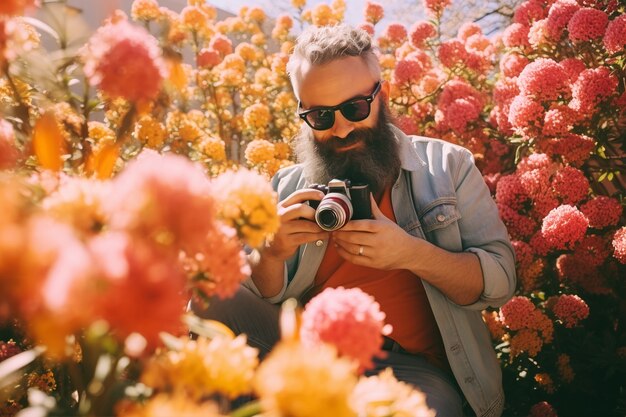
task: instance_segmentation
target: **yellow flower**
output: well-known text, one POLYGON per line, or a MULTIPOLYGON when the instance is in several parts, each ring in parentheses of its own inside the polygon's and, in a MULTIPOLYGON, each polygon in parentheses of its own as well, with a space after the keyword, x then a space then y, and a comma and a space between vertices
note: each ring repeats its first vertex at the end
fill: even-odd
POLYGON ((265 67, 260 67, 255 73, 254 78, 254 82, 259 84, 263 84, 265 85, 269 83, 272 74, 270 69, 265 67))
POLYGON ((240 335, 233 339, 225 336, 217 336, 211 340, 201 337, 196 340, 190 340, 186 337, 180 338, 181 346, 178 351, 168 351, 152 359, 142 376, 142 381, 147 385, 159 390, 174 392, 183 392, 192 399, 197 400, 216 392, 220 393, 230 398, 235 398, 251 391, 251 385, 255 370, 258 365, 258 350, 247 345, 245 335, 240 335))
POLYGON ((289 55, 293 52, 294 45, 293 42, 289 41, 286 41, 281 44, 280 51, 282 54, 289 55))
POLYGON ((165 126, 153 117, 150 115, 144 115, 136 122, 134 131, 136 138, 141 142, 154 149, 160 149, 163 145, 167 136, 167 132, 165 126))
POLYGON ((265 34, 261 33, 257 33, 251 36, 251 41, 253 45, 260 47, 266 45, 267 41, 265 34))
POLYGON ((260 24, 264 22, 266 18, 266 15, 262 8, 256 7, 254 7, 247 10, 246 17, 248 20, 256 22, 260 24))
POLYGON ((296 108, 297 104, 294 97, 292 93, 284 91, 281 91, 276 97, 273 103, 275 110, 279 111, 294 112, 296 108))
POLYGON ((240 55, 232 53, 225 56, 221 66, 226 69, 232 69, 237 71, 243 74, 246 68, 246 64, 244 60, 240 55))
POLYGON ((361 377, 351 396, 351 404, 360 417, 405 416, 435 417, 435 411, 429 408, 426 403, 426 399, 424 394, 408 384, 397 380, 394 376, 391 368, 387 368, 378 375, 369 377, 361 377))
POLYGON ((208 23, 208 18, 206 14, 199 7, 195 6, 187 6, 181 11, 180 18, 183 24, 189 28, 190 30, 199 31, 203 30, 207 25, 208 23))
POLYGON ((88 137, 96 143, 106 141, 114 141, 116 137, 115 132, 102 123, 100 122, 93 121, 88 123, 88 137))
POLYGON ((229 171, 219 176, 213 183, 216 198, 218 202, 220 218, 228 225, 235 228, 242 239, 252 247, 260 247, 265 240, 269 238, 278 230, 279 222, 276 205, 276 194, 266 179, 258 174, 245 169, 240 169, 235 172, 229 171))
POLYGON ((292 6, 299 9, 304 7, 306 4, 306 0, 291 0, 291 2, 292 6))
POLYGON ((128 405, 123 402, 118 403, 115 415, 119 417, 159 417, 174 416, 197 417, 224 417, 224 415, 219 413, 218 405, 212 402, 195 402, 182 393, 167 394, 161 393, 151 398, 144 404, 135 403, 128 405))
POLYGON ((321 3, 314 7, 312 11, 312 23, 317 26, 323 26, 331 24, 334 20, 333 15, 333 11, 329 5, 321 3))
POLYGON ((179 137, 183 140, 189 142, 194 142, 199 139, 203 136, 203 132, 196 124, 196 123, 191 120, 186 119, 181 122, 178 128, 179 137))
POLYGON ((142 20, 146 21, 155 20, 161 16, 161 12, 158 4, 156 0, 134 0, 134 1, 131 7, 131 16, 133 20, 142 20))
POLYGON ((243 82, 244 78, 244 74, 238 70, 230 69, 222 69, 219 73, 220 80, 224 86, 231 87, 237 87, 243 82))
POLYGON ((256 48, 252 44, 245 42, 241 42, 243 43, 238 44, 235 49, 235 53, 240 56, 243 60, 248 61, 256 61, 258 58, 258 53, 256 48))
POLYGON ((352 417, 357 415, 349 405, 349 397, 357 381, 353 362, 338 357, 334 348, 324 345, 308 348, 294 342, 283 342, 278 344, 260 366, 254 381, 254 387, 260 398, 262 408, 272 416, 309 417, 329 416, 338 417, 352 417))
POLYGON ((271 121, 272 117, 269 109, 267 105, 259 103, 255 103, 244 110, 244 121, 247 127, 251 129, 259 129, 266 128, 271 121))
POLYGON ((205 136, 202 140, 200 144, 200 148, 205 155, 210 158, 216 161, 224 161, 226 158, 225 147, 225 143, 219 138, 212 136, 205 136))
POLYGON ((394 69, 396 64, 396 60, 394 55, 392 54, 381 54, 379 57, 379 62, 382 68, 385 69, 394 69))
POLYGON ((248 164, 252 166, 261 164, 270 160, 274 159, 275 150, 274 145, 270 142, 266 140, 262 139, 255 139, 248 144, 245 151, 245 157, 248 164))
POLYGON ((274 145, 274 155, 276 159, 287 159, 290 157, 291 153, 291 148, 289 144, 285 142, 281 141, 279 142, 275 142, 274 145))

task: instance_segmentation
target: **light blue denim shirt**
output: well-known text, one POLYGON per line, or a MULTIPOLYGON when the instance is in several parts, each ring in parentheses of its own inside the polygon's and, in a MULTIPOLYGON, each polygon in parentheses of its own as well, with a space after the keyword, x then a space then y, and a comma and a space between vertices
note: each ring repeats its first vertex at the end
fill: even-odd
MULTIPOLYGON (((502 413, 504 401, 500 367, 495 354, 488 331, 481 317, 481 310, 489 306, 499 307, 512 297, 516 284, 514 252, 496 206, 470 152, 462 147, 440 140, 414 136, 408 137, 394 126, 393 130, 399 143, 402 170, 391 192, 392 204, 397 223, 410 234, 453 252, 469 251, 477 254, 483 272, 484 288, 480 297, 474 304, 461 306, 450 300, 437 289, 424 281, 424 286, 444 343, 448 360, 458 383, 477 416, 497 416, 502 413)), ((302 245, 294 256, 286 262, 283 288, 277 295, 267 300, 273 303, 279 303, 290 297, 298 298, 313 284, 316 273, 324 255, 327 241, 302 245)), ((308 185, 299 164, 279 171, 273 179, 272 184, 281 201, 293 192, 308 185)), ((245 285, 261 296, 250 278, 245 285)))

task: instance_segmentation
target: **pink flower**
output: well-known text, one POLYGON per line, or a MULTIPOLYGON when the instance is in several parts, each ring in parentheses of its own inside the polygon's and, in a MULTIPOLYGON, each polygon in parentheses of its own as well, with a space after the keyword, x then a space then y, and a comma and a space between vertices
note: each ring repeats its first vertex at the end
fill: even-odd
POLYGON ((529 64, 523 69, 518 78, 518 83, 521 94, 523 94, 541 101, 555 100, 564 96, 569 96, 570 92, 569 84, 566 73, 558 63, 551 59, 540 58, 529 64))
POLYGON ((122 173, 115 178, 113 187, 116 191, 108 203, 108 211, 111 216, 111 228, 118 230, 126 230, 138 235, 153 239, 163 245, 182 249, 194 254, 201 246, 215 226, 215 206, 209 181, 201 167, 182 157, 173 155, 161 155, 153 151, 143 151, 137 159, 128 164, 122 173))
POLYGON ((510 235, 515 239, 523 239, 527 238, 533 234, 538 226, 534 220, 526 214, 522 214, 508 206, 502 204, 498 204, 499 215, 507 227, 510 235))
POLYGON ((496 104, 504 109, 508 112, 509 107, 514 98, 519 94, 519 88, 516 81, 513 79, 501 79, 496 82, 493 91, 493 98, 496 104))
POLYGON ((442 65, 451 69, 457 66, 465 66, 469 56, 462 41, 457 39, 451 39, 440 44, 438 51, 438 57, 442 65))
POLYGON ((607 240, 600 236, 596 235, 587 235, 575 249, 574 254, 581 262, 597 267, 603 264, 610 254, 607 240))
POLYGON ((478 119, 481 112, 481 108, 477 106, 477 102, 465 99, 457 99, 448 105, 443 112, 444 116, 443 124, 446 125, 456 132, 461 133, 465 132, 468 124, 478 119))
POLYGON ((407 31, 403 24, 397 23, 390 23, 384 31, 383 36, 387 38, 392 44, 397 44, 399 45, 403 43, 407 40, 407 31))
POLYGON ((626 45, 626 14, 622 14, 609 23, 604 36, 603 41, 605 47, 608 52, 612 54, 622 51, 626 45))
POLYGON ((496 189, 495 198, 497 203, 508 206, 515 210, 521 210, 522 208, 529 199, 529 197, 520 180, 519 176, 515 174, 512 174, 501 177, 497 184, 496 189))
POLYGON ((543 19, 537 21, 533 23, 529 30, 529 34, 528 36, 529 42, 533 47, 537 48, 543 45, 549 44, 549 38, 547 30, 547 19, 543 19))
POLYGON ((363 30, 373 37, 375 33, 375 28, 373 24, 368 22, 366 22, 359 25, 358 26, 359 29, 363 30))
POLYGON ((0 16, 5 15, 11 16, 12 15, 20 15, 24 14, 25 10, 36 5, 39 5, 39 0, 3 0, 0 4, 0 16))
POLYGON ((614 250, 614 256, 621 264, 626 264, 626 225, 616 231, 613 237, 612 243, 614 250))
POLYGON ((229 55, 229 54, 233 53, 233 48, 231 40, 226 36, 221 34, 217 34, 212 37, 209 46, 209 48, 218 52, 223 56, 229 55))
POLYGON ((112 232, 96 236, 89 244, 95 262, 105 273, 100 284, 101 294, 96 299, 96 307, 102 318, 106 320, 119 339, 123 340, 134 331, 147 338, 149 350, 154 349, 160 342, 159 333, 164 332, 178 334, 182 326, 180 321, 187 299, 185 288, 185 276, 177 260, 177 253, 164 252, 156 245, 140 237, 134 238, 125 233, 112 232))
POLYGON ((532 23, 542 19, 546 16, 546 12, 544 8, 543 2, 538 0, 527 0, 522 3, 518 5, 514 13, 513 20, 516 23, 522 24, 528 26, 532 25, 532 23))
POLYGON ((12 124, 4 119, 0 119, 0 170, 14 167, 19 157, 19 152, 16 146, 14 130, 12 124))
POLYGON ((412 83, 417 81, 425 74, 425 70, 423 66, 419 61, 412 59, 402 59, 397 62, 393 74, 393 83, 399 85, 407 83, 412 83))
POLYGON ((200 67, 211 68, 217 65, 222 62, 222 58, 219 53, 219 52, 213 49, 209 48, 204 48, 197 54, 197 65, 200 67))
POLYGON ((509 48, 520 47, 520 48, 529 47, 530 45, 528 38, 529 31, 529 27, 518 23, 514 23, 506 28, 502 36, 502 40, 504 45, 509 48))
POLYGON ((389 334, 391 330, 389 326, 384 325, 385 314, 381 311, 378 303, 369 295, 357 288, 347 289, 340 287, 336 288, 328 288, 311 300, 306 306, 302 316, 301 338, 304 344, 314 345, 324 342, 334 345, 340 354, 355 359, 358 363, 360 372, 373 366, 372 357, 382 355, 381 348, 383 340, 383 335, 389 334))
POLYGON ((517 240, 513 240, 511 243, 515 251, 516 259, 517 263, 522 267, 526 267, 530 265, 534 259, 534 252, 531 246, 527 243, 523 241, 517 240))
POLYGON ((557 171, 552 180, 552 186, 556 195, 560 198, 563 204, 576 204, 585 198, 588 194, 590 185, 584 173, 578 169, 570 166, 566 166, 557 171))
POLYGON ((568 163, 575 166, 579 166, 587 160, 588 160, 595 147, 595 142, 592 138, 582 135, 568 134, 558 138, 550 139, 541 145, 549 156, 560 155, 564 163, 568 163))
POLYGON ((604 36, 608 22, 608 16, 604 11, 592 8, 582 8, 573 15, 568 24, 569 38, 572 42, 579 42, 595 40, 604 36))
POLYGON ((198 298, 202 301, 211 296, 216 295, 221 299, 233 296, 239 288, 241 283, 250 275, 250 268, 235 229, 220 224, 210 233, 198 254, 190 255, 183 261, 187 275, 193 277, 191 286, 194 291, 193 296, 198 298))
POLYGON ((414 24, 410 29, 408 35, 410 44, 416 48, 423 48, 427 40, 435 36, 436 34, 436 30, 435 26, 431 23, 426 21, 419 21, 414 24))
POLYGON ((473 103, 478 107, 482 109, 485 104, 485 98, 481 92, 480 92, 471 85, 464 81, 459 79, 455 79, 446 83, 442 91, 437 103, 440 108, 445 108, 458 99, 465 99, 473 103))
POLYGON ((544 136, 558 136, 563 135, 570 131, 576 119, 576 113, 570 108, 564 105, 556 105, 551 107, 551 109, 546 112, 542 132, 544 136))
POLYGON ((365 5, 364 14, 365 21, 372 24, 372 25, 376 25, 384 16, 384 9, 382 5, 378 3, 370 1, 367 1, 365 5))
POLYGON ((545 401, 543 401, 533 405, 530 410, 529 417, 558 417, 558 415, 551 404, 545 401))
POLYGON ((404 134, 411 135, 419 133, 419 127, 415 118, 409 115, 403 115, 396 118, 395 123, 400 129, 404 134))
POLYGON ((597 229, 601 229, 610 226, 617 225, 622 215, 623 207, 617 199, 605 196, 596 196, 581 206, 582 213, 589 219, 590 227, 597 229))
POLYGON ((569 105, 573 109, 579 112, 593 114, 596 106, 602 101, 614 94, 618 84, 618 78, 610 72, 609 68, 602 66, 597 68, 587 69, 581 72, 577 80, 572 87, 572 100, 569 105))
POLYGON ((577 58, 567 58, 559 62, 559 63, 564 70, 568 76, 570 82, 573 83, 577 80, 580 73, 586 69, 586 66, 584 62, 577 58))
POLYGON ((515 53, 508 53, 503 55, 500 61, 499 65, 501 70, 505 77, 517 77, 528 64, 529 60, 525 57, 519 54, 515 53))
POLYGON ((445 8, 449 6, 452 2, 452 0, 422 0, 427 13, 437 18, 441 16, 445 8))
POLYGON ((558 0, 553 3, 549 10, 547 20, 547 31, 552 38, 556 40, 560 39, 563 31, 572 17, 581 7, 576 0, 558 0))
POLYGON ((589 313, 589 306, 579 296, 575 295, 564 294, 559 296, 557 300, 552 307, 552 310, 559 320, 561 320, 566 328, 571 328, 577 326, 580 321, 588 317, 589 313))
POLYGON ((517 170, 519 173, 526 172, 533 170, 542 169, 548 169, 552 167, 553 163, 549 156, 545 154, 539 153, 533 153, 526 157, 521 160, 518 165, 517 170))
POLYGON ((523 131, 530 131, 530 129, 535 128, 539 129, 545 116, 545 111, 543 107, 540 103, 525 95, 520 94, 514 98, 510 105, 508 117, 512 126, 523 131))
POLYGON ((542 222, 541 233, 550 247, 557 250, 572 249, 576 244, 582 240, 589 226, 589 220, 576 207, 569 205, 562 205, 549 212, 542 222))
POLYGON ((533 312, 535 311, 536 307, 530 299, 524 296, 515 296, 500 308, 500 318, 504 325, 513 330, 519 330, 530 327, 532 323, 533 312))
POLYGON ((162 82, 166 75, 166 68, 156 39, 143 29, 132 25, 126 21, 121 21, 115 24, 110 24, 100 27, 90 40, 83 51, 85 63, 84 70, 91 84, 95 85, 107 95, 111 97, 121 97, 131 101, 150 100, 156 97, 160 90, 162 82))
POLYGON ((457 37, 465 42, 471 35, 483 35, 482 29, 479 25, 473 22, 464 22, 459 29, 457 33, 457 37))

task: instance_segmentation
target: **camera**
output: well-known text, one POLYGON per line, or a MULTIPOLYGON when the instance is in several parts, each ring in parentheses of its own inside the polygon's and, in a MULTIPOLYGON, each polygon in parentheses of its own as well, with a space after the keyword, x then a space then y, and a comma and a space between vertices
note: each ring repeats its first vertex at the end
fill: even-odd
POLYGON ((367 184, 351 184, 350 180, 331 179, 327 185, 315 184, 309 187, 322 191, 326 194, 320 201, 314 200, 308 200, 309 205, 315 209, 315 220, 319 227, 327 231, 332 231, 342 228, 349 220, 369 219, 372 217, 369 187, 367 184))

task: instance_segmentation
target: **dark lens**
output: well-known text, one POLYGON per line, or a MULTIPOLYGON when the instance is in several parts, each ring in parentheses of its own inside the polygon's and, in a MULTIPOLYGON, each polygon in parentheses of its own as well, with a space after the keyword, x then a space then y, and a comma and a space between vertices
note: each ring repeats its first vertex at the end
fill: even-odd
POLYGON ((367 100, 363 99, 357 99, 344 104, 343 104, 340 109, 341 112, 344 117, 349 120, 355 122, 363 120, 369 116, 370 110, 370 104, 367 100))
POLYGON ((339 220, 334 210, 330 209, 320 210, 318 217, 319 224, 327 229, 331 229, 331 230, 335 229, 337 225, 339 220))
POLYGON ((333 126, 334 122, 334 111, 330 110, 321 109, 319 110, 313 111, 307 114, 307 119, 308 121, 314 129, 323 130, 329 129, 333 126))

